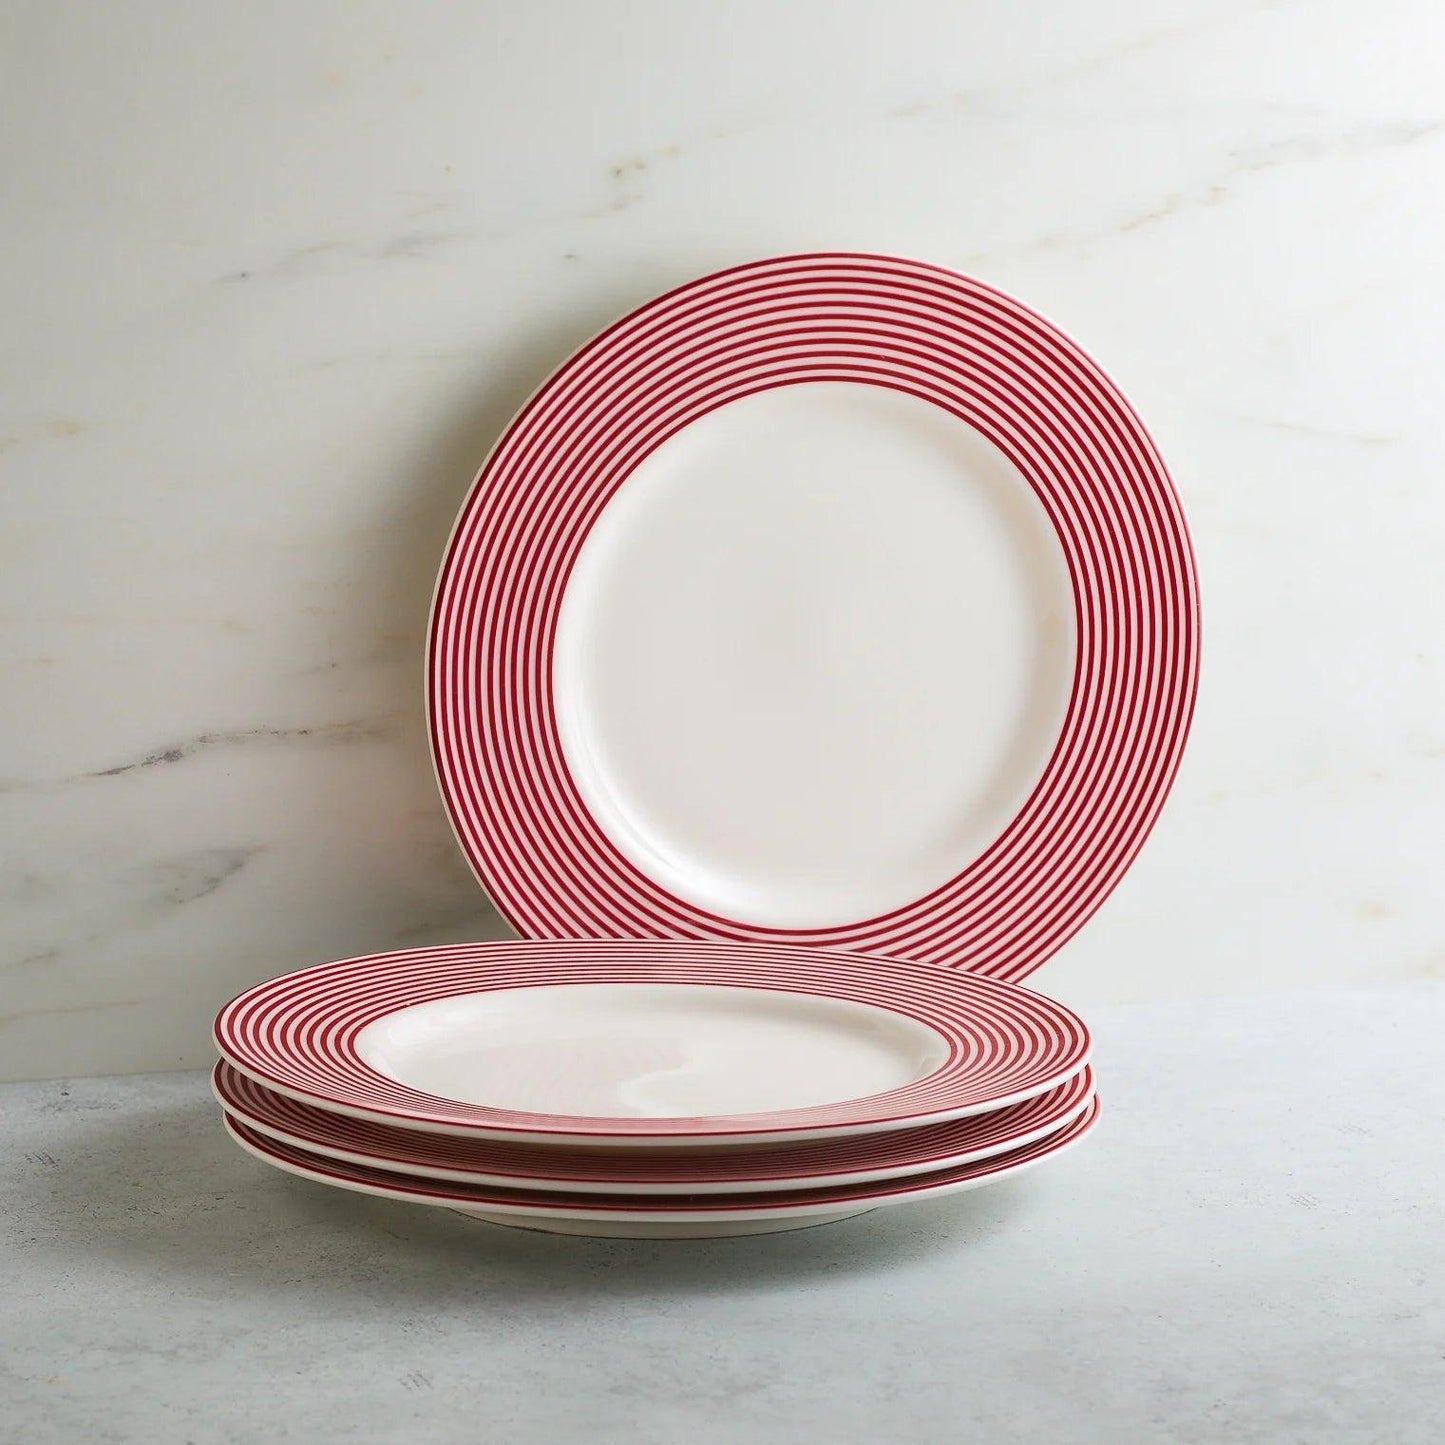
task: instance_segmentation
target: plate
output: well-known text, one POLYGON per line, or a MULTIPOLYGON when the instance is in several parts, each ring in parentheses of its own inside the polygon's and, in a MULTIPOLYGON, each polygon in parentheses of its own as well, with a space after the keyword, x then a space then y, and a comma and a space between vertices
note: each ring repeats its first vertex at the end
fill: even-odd
POLYGON ((532 1141, 669 1145, 767 1141, 879 1131, 964 1117, 1028 1100, 1067 1081, 1087 1064, 1090 1042, 1086 1026, 1064 1006, 1016 985, 924 965, 801 947, 585 939, 567 942, 489 942, 386 953, 321 965, 256 985, 227 1004, 215 1022, 220 1055, 245 1075, 285 1095, 351 1116, 415 1129, 532 1141))
POLYGON ((1192 712, 1199 654, 1195 564, 1179 500, 1158 450, 1127 399, 1081 348, 1017 299, 940 267, 883 256, 820 253, 742 265, 668 292, 607 329, 548 379, 503 435, 466 498, 440 569, 428 645, 428 719, 439 786, 463 852, 500 912, 522 936, 710 939, 807 944, 923 961, 1011 980, 1035 970, 1092 914, 1135 857, 1171 786, 1192 712))
POLYGON ((1023 1103, 956 1121, 909 1130, 757 1147, 682 1151, 581 1149, 452 1138, 346 1118, 287 1098, 258 1084, 221 1061, 212 1074, 213 1091, 228 1115, 263 1135, 319 1156, 392 1172, 463 1183, 562 1190, 572 1193, 691 1194, 760 1192, 874 1182, 973 1162, 1028 1145, 1061 1127, 1089 1107, 1094 1091, 1093 1073, 1087 1067, 1063 1085, 1023 1103))
POLYGON ((794 1191, 783 1194, 712 1195, 690 1206, 678 1199, 619 1195, 571 1195, 459 1185, 407 1177, 320 1157, 268 1137, 227 1116, 226 1128, 241 1146, 265 1162, 290 1173, 345 1189, 406 1201, 452 1208, 491 1222, 561 1233, 642 1237, 695 1237, 772 1232, 830 1222, 885 1206, 957 1193, 999 1182, 1058 1155, 1080 1141, 1094 1127, 1100 1110, 1096 1097, 1087 1111, 1044 1139, 990 1159, 892 1182, 794 1191))

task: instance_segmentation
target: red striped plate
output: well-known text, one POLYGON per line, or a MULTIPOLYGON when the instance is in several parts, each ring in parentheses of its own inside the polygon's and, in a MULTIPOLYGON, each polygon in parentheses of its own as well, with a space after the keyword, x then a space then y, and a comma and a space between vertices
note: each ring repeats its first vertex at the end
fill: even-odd
MULTIPOLYGON (((1023 978, 1059 948, 1099 906, 1141 847, 1175 774, 1193 709, 1198 660, 1196 569, 1180 503, 1155 443, 1119 389, 1080 347, 1025 305, 980 282, 935 266, 883 256, 819 253, 746 264, 675 289, 617 322, 566 362, 525 406, 488 458, 460 514, 440 572, 427 651, 431 745, 443 797, 464 854, 500 911, 522 935, 795 942, 923 961, 1003 979, 1023 978), (689 472, 682 480, 716 510, 720 553, 707 553, 707 509, 683 516, 700 567, 669 562, 665 530, 680 517, 655 471, 678 445, 713 446, 719 419, 763 415, 750 407, 828 402, 827 386, 925 416, 923 448, 958 445, 1014 490, 1012 502, 989 491, 981 534, 1027 512, 1042 530, 1062 602, 1048 627, 990 637, 987 599, 959 614, 1005 672, 1024 641, 1056 652, 1036 748, 997 788, 980 772, 978 796, 959 794, 948 754, 980 746, 969 726, 912 732, 915 711, 951 696, 964 723, 990 698, 993 673, 971 674, 952 642, 893 666, 914 617, 925 627, 934 590, 955 610, 967 603, 970 566, 929 562, 930 508, 955 506, 947 487, 918 492, 917 526, 896 536, 890 492, 840 494, 839 547, 864 561, 816 595, 809 591, 810 527, 830 517, 808 464, 782 477, 799 547, 780 551, 767 510, 729 517, 724 494, 689 472), (851 719, 862 702, 879 734, 873 770, 863 730, 847 763, 888 806, 857 812, 834 782, 827 690, 840 675, 852 681, 832 716, 851 719), (632 546, 645 487, 662 606, 638 604, 628 568, 598 592, 598 547, 632 546), (605 611, 622 628, 640 618, 634 713, 613 668, 599 675, 587 628, 605 611), (756 807, 729 814, 732 791, 754 803, 787 796, 794 781, 801 797, 840 798, 838 826, 800 806, 775 829, 756 807), (667 587, 708 635, 697 646, 651 647, 650 638, 671 638, 667 587), (657 809, 695 807, 713 855, 657 824, 657 809), (687 754, 713 682, 729 724, 687 754), (729 687, 728 667, 754 668, 761 648, 775 688, 729 687), (840 614, 895 618, 860 650, 840 614), (668 666, 685 662, 690 712, 669 713, 668 666), (716 633, 693 587, 695 570, 721 586, 716 633), (612 746, 620 741, 633 769, 658 765, 636 797, 612 746), (876 844, 871 835, 916 814, 919 835, 876 844), (750 746, 778 774, 776 787, 736 763, 750 746), (776 606, 742 618, 760 577, 776 606), (893 845, 922 859, 888 881, 893 845), (876 666, 892 683, 869 696, 866 679, 876 666), (820 716, 815 749, 798 720, 820 716), (875 561, 890 585, 867 592, 875 561), (767 750, 791 726, 791 753, 767 750), (729 557, 738 562, 736 592, 727 591, 729 557), (891 555, 873 548, 871 516, 891 555), (834 864, 859 852, 855 876, 834 864), (917 662, 912 686, 891 688, 917 662), (895 579, 918 587, 901 601, 895 579)), ((868 405, 835 408, 840 466, 853 433, 868 405)), ((757 488, 756 468, 723 474, 725 486, 757 488)), ((1008 717, 988 715, 1001 738, 1009 737, 1008 717)))
MULTIPOLYGON (((243 1074, 284 1095, 356 1118, 445 1133, 551 1142, 654 1144, 753 1142, 870 1132, 966 1117, 1033 1098, 1059 1086, 1085 1067, 1091 1042, 1085 1024, 1062 1005, 1015 985, 914 963, 798 947, 591 940, 567 942, 479 943, 375 955, 318 966, 259 984, 228 1003, 216 1019, 215 1040, 222 1056, 243 1074), (616 1116, 574 1115, 467 1102, 409 1086, 366 1062, 364 1029, 414 1007, 452 999, 505 1009, 534 989, 573 990, 611 986, 707 990, 755 1005, 819 1011, 798 1039, 854 1041, 904 1039, 901 1084, 858 1097, 732 1114, 616 1116), (914 1038, 927 1062, 913 1070, 914 1038)), ((547 1071, 568 1069, 588 1016, 585 1010, 555 1038, 540 1038, 532 1054, 506 1056, 507 1075, 520 1088, 547 1071)), ((756 1055, 759 1069, 788 1065, 789 1052, 767 1045, 756 1055)), ((470 1023, 460 1039, 463 1054, 477 1054, 477 1033, 470 1023)), ((655 1075, 659 1063, 644 1055, 636 1072, 655 1075)), ((720 1071, 726 1082, 736 1071, 725 1058, 720 1071)), ((816 1081, 800 1078, 802 1097, 816 1081)))
POLYGON ((712 1195, 702 1199, 627 1195, 583 1195, 450 1184, 389 1173, 324 1158, 265 1136, 227 1115, 226 1128, 246 1151, 287 1172, 344 1189, 406 1201, 461 1209, 497 1221, 549 1229, 548 1221, 693 1225, 750 1220, 756 1223, 796 1221, 794 1228, 883 1206, 962 1192, 1000 1181, 1057 1156, 1080 1141, 1095 1126, 1100 1108, 1096 1097, 1087 1110, 1062 1128, 1029 1145, 989 1159, 899 1180, 771 1194, 712 1195))
POLYGON ((947 1123, 900 1131, 759 1147, 686 1151, 581 1149, 461 1139, 359 1121, 292 1100, 258 1084, 222 1061, 213 1069, 212 1089, 228 1115, 267 1137, 325 1158, 392 1172, 467 1184, 554 1189, 576 1193, 695 1194, 759 1192, 875 1182, 970 1163, 1023 1147, 1055 1131, 1087 1109, 1095 1091, 1092 1071, 1086 1068, 1059 1087, 1021 1104, 947 1123))

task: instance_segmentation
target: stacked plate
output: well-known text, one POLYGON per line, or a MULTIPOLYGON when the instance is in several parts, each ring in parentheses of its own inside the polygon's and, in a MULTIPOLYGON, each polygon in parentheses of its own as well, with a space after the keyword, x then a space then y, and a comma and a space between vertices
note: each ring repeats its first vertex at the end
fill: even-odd
POLYGON ((565 1232, 695 1234, 766 1232, 840 1218, 884 1204, 973 1188, 1033 1166, 1079 1140, 1097 1117, 1085 1026, 1062 1006, 1012 984, 826 950, 771 945, 606 942, 477 944, 347 960, 272 980, 235 999, 218 1018, 215 1087, 235 1139, 270 1164, 321 1182, 417 1202, 447 1205, 489 1220, 565 1232))
POLYGON ((1177 497, 1157 450, 1128 402, 1079 347, 1018 302, 959 274, 890 257, 818 254, 746 265, 677 289, 619 321, 563 365, 510 425, 468 495, 442 563, 427 649, 429 726, 440 789, 463 853, 520 941, 392 953, 329 964, 259 984, 221 1011, 215 1088, 235 1139, 270 1164, 321 1182, 541 1229, 578 1233, 711 1235, 791 1228, 996 1181, 1063 1152, 1097 1118, 1086 1028, 1069 1010, 1019 985, 1097 909, 1139 850, 1175 774, 1194 702, 1198 616, 1194 562, 1177 497))

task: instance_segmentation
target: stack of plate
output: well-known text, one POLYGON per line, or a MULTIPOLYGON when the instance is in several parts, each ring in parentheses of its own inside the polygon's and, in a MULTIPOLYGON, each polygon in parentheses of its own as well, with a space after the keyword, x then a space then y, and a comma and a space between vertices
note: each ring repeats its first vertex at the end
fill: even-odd
POLYGON ((884 1204, 969 1189, 1032 1166, 1081 1139, 1097 1115, 1084 1025, 1064 1007, 1014 985, 918 965, 801 947, 612 942, 484 943, 347 960, 268 981, 231 1002, 218 1018, 215 1088, 237 1142, 275 1166, 340 1187, 454 1208, 495 1221, 568 1232, 698 1234, 766 1232, 844 1217, 884 1204))
POLYGON ((818 254, 741 266, 668 293, 609 328, 556 372, 510 425, 473 486, 444 556, 427 648, 430 733, 442 795, 464 854, 520 940, 394 953, 328 964, 260 984, 221 1011, 215 1087, 236 1140, 270 1164, 332 1185, 453 1208, 496 1222, 581 1233, 706 1235, 786 1229, 992 1182, 1063 1152, 1097 1117, 1085 1026, 1066 1008, 1018 985, 1089 918, 1135 857, 1173 780, 1193 707, 1199 629, 1194 562, 1177 496, 1151 438, 1117 388, 1076 345, 1018 302, 959 274, 890 257, 818 254))

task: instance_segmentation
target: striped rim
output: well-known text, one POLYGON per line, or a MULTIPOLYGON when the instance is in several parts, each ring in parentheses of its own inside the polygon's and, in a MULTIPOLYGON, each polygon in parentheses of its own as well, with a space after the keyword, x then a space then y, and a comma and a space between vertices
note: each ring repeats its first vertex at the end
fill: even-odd
POLYGON ((369 1120, 456 1133, 667 1144, 735 1137, 757 1141, 800 1135, 882 1130, 910 1123, 958 1118, 1029 1099, 1061 1084, 1085 1067, 1091 1042, 1085 1025, 1062 1005, 1015 985, 917 964, 801 947, 589 940, 562 942, 490 942, 379 954, 322 965, 258 984, 227 1004, 215 1021, 215 1041, 222 1056, 242 1073, 290 1097, 369 1120), (862 1098, 801 1108, 727 1116, 624 1118, 540 1114, 460 1102, 412 1089, 369 1068, 356 1051, 356 1037, 370 1022, 403 1008, 453 996, 527 987, 601 983, 665 983, 769 989, 855 1002, 902 1015, 937 1031, 947 1048, 947 1059, 932 1074, 901 1087, 862 1098))
POLYGON ((1055 952, 1099 906, 1139 850, 1174 778, 1192 713, 1199 662, 1195 563, 1179 501, 1163 461, 1137 414, 1097 364, 1056 328, 1010 296, 943 268, 883 256, 824 254, 775 259, 726 270, 670 292, 617 322, 559 368, 514 420, 485 464, 460 514, 439 575, 427 653, 431 746, 442 794, 463 852, 499 910, 522 936, 548 938, 629 937, 805 943, 937 963, 998 978, 1022 978, 1055 952), (720 406, 773 388, 823 380, 893 388, 937 405, 986 436, 1024 475, 1055 527, 1075 596, 1076 661, 1066 716, 1046 766, 1020 810, 976 860, 927 895, 891 912, 823 929, 781 929, 751 925, 704 910, 674 895, 619 852, 587 807, 563 759, 552 688, 552 652, 560 606, 578 553, 603 507, 653 449, 720 406))
POLYGON ((1022 1104, 947 1123, 908 1130, 769 1146, 672 1154, 651 1150, 580 1150, 425 1134, 338 1115, 285 1097, 253 1081, 222 1060, 212 1072, 212 1090, 228 1114, 259 1133, 320 1156, 377 1169, 474 1184, 556 1187, 576 1192, 652 1193, 758 1191, 882 1180, 972 1162, 1025 1146, 1061 1127, 1087 1108, 1095 1091, 1092 1071, 1087 1067, 1063 1085, 1022 1104))
POLYGON ((580 1218, 696 1222, 742 1215, 765 1218, 820 1213, 853 1203, 868 1207, 958 1192, 995 1182, 1034 1166, 1076 1144, 1093 1128, 1100 1114, 1097 1096, 1088 1109, 1062 1128, 1029 1145, 989 1159, 882 1184, 864 1184, 763 1194, 692 1196, 579 1195, 441 1183, 329 1160, 262 1135, 228 1115, 224 1117, 228 1131, 248 1152, 285 1171, 341 1188, 418 1203, 478 1209, 521 1216, 569 1215, 580 1218))

